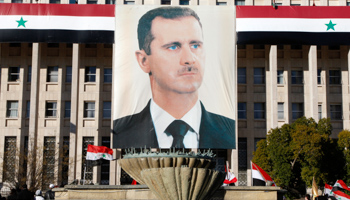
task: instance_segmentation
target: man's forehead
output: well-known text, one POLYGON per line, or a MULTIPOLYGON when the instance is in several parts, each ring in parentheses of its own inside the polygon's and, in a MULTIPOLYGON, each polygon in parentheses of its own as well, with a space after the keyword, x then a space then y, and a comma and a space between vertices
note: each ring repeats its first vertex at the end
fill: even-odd
MULTIPOLYGON (((202 34, 202 28, 200 22, 193 16, 184 16, 173 18, 165 18, 161 16, 158 16, 152 20, 151 29, 151 33, 154 39, 156 36, 156 35, 163 31, 166 32, 165 28, 164 30, 163 27, 164 26, 168 26, 171 24, 177 26, 183 26, 183 29, 185 29, 185 26, 189 24, 187 23, 182 23, 182 21, 191 21, 196 23, 197 24, 192 27, 196 27, 198 25, 199 28, 202 36, 203 32, 202 34), (153 28, 156 26, 157 26, 157 28, 153 28), (177 22, 181 22, 180 23, 176 23, 177 22), (175 23, 171 23, 174 22, 176 22, 175 23), (157 31, 154 30, 157 29, 157 31)), ((172 28, 172 25, 171 27, 168 28, 172 28)), ((181 30, 181 29, 182 28, 178 29, 181 30)))
POLYGON ((177 22, 189 19, 193 19, 197 22, 200 27, 201 27, 200 22, 193 16, 182 16, 174 18, 165 18, 161 16, 158 16, 154 18, 151 23, 151 32, 153 28, 153 27, 155 23, 155 22, 162 23, 162 22, 165 23, 170 22, 174 21, 172 22, 177 22))

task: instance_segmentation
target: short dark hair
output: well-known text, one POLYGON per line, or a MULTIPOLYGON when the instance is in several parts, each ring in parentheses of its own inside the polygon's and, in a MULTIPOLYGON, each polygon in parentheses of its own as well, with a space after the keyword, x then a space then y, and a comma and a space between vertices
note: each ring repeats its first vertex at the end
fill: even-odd
POLYGON ((150 55, 151 53, 150 45, 154 38, 154 37, 151 32, 152 21, 157 17, 161 17, 167 19, 174 19, 184 17, 192 16, 197 19, 201 28, 203 26, 202 25, 198 16, 192 9, 185 7, 175 7, 167 6, 165 7, 160 7, 149 11, 140 18, 138 25, 137 32, 138 36, 139 48, 141 51, 142 49, 147 53, 145 54, 150 55))

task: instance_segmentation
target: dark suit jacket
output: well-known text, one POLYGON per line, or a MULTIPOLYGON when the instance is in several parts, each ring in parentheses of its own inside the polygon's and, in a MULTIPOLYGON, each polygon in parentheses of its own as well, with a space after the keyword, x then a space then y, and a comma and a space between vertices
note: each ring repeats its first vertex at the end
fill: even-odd
MULTIPOLYGON (((114 120, 113 125, 114 138, 113 141, 113 148, 128 148, 132 147, 137 148, 146 147, 159 148, 155 131, 150 111, 150 100, 146 107, 139 113, 114 120)), ((231 149, 235 148, 235 121, 231 119, 215 114, 206 111, 201 102, 202 115, 199 133, 200 137, 199 148, 210 148, 231 149)))

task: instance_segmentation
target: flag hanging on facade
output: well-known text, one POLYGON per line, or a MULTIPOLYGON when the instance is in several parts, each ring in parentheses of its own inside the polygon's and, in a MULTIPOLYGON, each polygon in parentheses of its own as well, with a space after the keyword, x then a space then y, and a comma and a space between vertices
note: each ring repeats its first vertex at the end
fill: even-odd
POLYGON ((350 191, 350 189, 343 180, 337 180, 333 187, 332 191, 336 191, 342 189, 344 189, 350 191))
POLYGON ((97 160, 102 159, 109 160, 113 160, 113 150, 104 146, 100 146, 88 145, 87 153, 86 158, 86 160, 97 160))
POLYGON ((272 9, 271 6, 236 6, 236 20, 237 42, 239 44, 289 44, 312 45, 350 45, 350 7, 342 6, 280 6, 276 9, 272 9))
POLYGON ((0 42, 28 42, 75 43, 114 43, 115 16, 114 11, 114 5, 100 5, 78 4, 30 4, 8 3, 1 3, 0 10, 0 42))
POLYGON ((334 197, 338 200, 350 200, 350 196, 339 190, 335 191, 334 192, 334 197))
POLYGON ((326 195, 330 196, 334 196, 333 193, 332 189, 334 188, 326 183, 325 184, 324 191, 324 195, 328 194, 326 195))
POLYGON ((267 184, 271 184, 271 186, 276 186, 275 183, 269 175, 262 169, 257 165, 255 163, 251 162, 252 176, 253 182, 253 186, 266 186, 267 184))

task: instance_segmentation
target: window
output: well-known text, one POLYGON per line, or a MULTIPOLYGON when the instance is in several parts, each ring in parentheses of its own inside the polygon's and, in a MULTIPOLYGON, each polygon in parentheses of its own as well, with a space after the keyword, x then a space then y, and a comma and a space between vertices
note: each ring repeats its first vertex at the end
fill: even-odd
POLYGON ((7 114, 6 114, 8 118, 17 118, 18 116, 18 101, 8 101, 7 104, 7 114))
POLYGON ((235 5, 245 5, 245 0, 235 0, 235 5))
POLYGON ((127 5, 134 5, 135 3, 135 1, 128 1, 124 0, 124 4, 127 5))
POLYGON ((319 120, 322 119, 322 106, 320 103, 318 106, 318 118, 319 120))
POLYGON ((59 48, 59 43, 47 43, 47 47, 50 48, 59 48))
POLYGON ((105 68, 104 71, 104 83, 112 83, 112 68, 105 68))
POLYGON ((303 84, 303 71, 299 70, 292 70, 291 73, 291 80, 292 84, 303 84))
MULTIPOLYGON (((110 161, 108 160, 103 160, 101 166, 101 185, 109 185, 109 179, 110 165, 110 161)), ((102 146, 106 146, 106 147, 110 148, 110 137, 102 137, 102 146)))
POLYGON ((238 70, 238 84, 246 84, 246 68, 239 67, 238 70))
POLYGON ((65 101, 65 108, 64 117, 66 118, 70 118, 71 116, 71 101, 65 101))
POLYGON ((331 120, 342 120, 342 105, 338 104, 338 105, 331 104, 330 107, 330 113, 331 117, 330 115, 331 120))
POLYGON ((84 117, 87 118, 94 118, 95 116, 95 102, 85 102, 84 105, 84 117))
POLYGON ((179 4, 180 2, 180 5, 189 5, 189 0, 180 0, 179 4))
POLYGON ((284 103, 282 102, 283 103, 279 102, 278 105, 278 119, 284 119, 284 103))
POLYGON ((96 67, 86 67, 85 70, 85 82, 95 82, 96 80, 96 67))
POLYGON ((97 4, 97 0, 87 0, 87 4, 97 4))
POLYGON ((336 85, 342 84, 341 83, 341 71, 339 70, 329 70, 329 84, 336 85))
POLYGON ((8 77, 8 81, 11 82, 15 81, 19 81, 20 75, 20 67, 9 67, 8 77))
POLYGON ((105 4, 113 4, 111 5, 115 4, 115 0, 106 0, 105 4))
POLYGON ((238 185, 242 186, 243 185, 247 185, 247 181, 248 179, 247 174, 248 162, 247 142, 247 138, 238 138, 238 178, 238 185))
POLYGON ((265 119, 265 103, 254 103, 254 119, 265 119))
POLYGON ((76 0, 69 0, 69 4, 77 4, 79 2, 76 0))
POLYGON ((321 75, 322 69, 317 69, 317 83, 319 86, 322 82, 321 83, 322 78, 321 80, 321 75))
POLYGON ((63 154, 62 165, 62 171, 61 176, 63 186, 68 184, 68 180, 69 164, 69 151, 70 137, 68 136, 63 136, 63 145, 62 147, 63 151, 62 156, 63 154))
POLYGON ((56 152, 55 145, 56 142, 55 137, 44 137, 44 143, 43 162, 43 175, 42 179, 43 187, 46 189, 48 189, 49 184, 54 182, 55 174, 55 156, 56 152))
POLYGON ((11 0, 11 3, 23 3, 23 0, 11 0))
POLYGON ((247 118, 246 114, 247 116, 246 106, 246 102, 238 102, 238 119, 245 119, 247 118))
POLYGON ((28 71, 27 78, 27 82, 31 82, 32 68, 31 66, 28 66, 28 71))
POLYGON ((87 148, 89 144, 92 145, 94 145, 94 137, 83 137, 82 154, 82 163, 81 178, 83 181, 84 177, 84 170, 85 172, 85 180, 88 181, 84 184, 86 184, 90 183, 93 179, 93 166, 91 165, 86 165, 87 162, 86 161, 87 148), (86 167, 86 172, 85 169, 85 165, 86 167))
POLYGON ((6 137, 5 135, 5 141, 3 167, 3 180, 4 182, 7 181, 11 182, 16 181, 16 160, 18 159, 16 153, 17 146, 16 145, 16 137, 6 137))
POLYGON ((103 118, 106 119, 110 119, 111 117, 111 103, 110 101, 107 101, 103 102, 103 118))
POLYGON ((46 111, 45 116, 49 118, 50 117, 54 118, 54 117, 58 116, 56 115, 57 113, 57 102, 46 102, 46 111))
POLYGON ((161 0, 161 5, 171 5, 171 4, 170 0, 161 0))
POLYGON ((50 0, 50 4, 60 4, 60 0, 50 0))
POLYGON ((29 118, 30 116, 30 101, 27 101, 26 104, 26 118, 29 118))
POLYGON ((263 68, 254 68, 254 84, 265 84, 265 69, 263 68))
POLYGON ((223 6, 227 5, 227 2, 216 2, 216 5, 219 6, 223 6))
POLYGON ((284 79, 283 75, 284 71, 282 70, 277 70, 277 84, 284 84, 284 79))
POLYGON ((51 66, 47 68, 47 82, 58 82, 58 66, 51 66))
POLYGON ((304 112, 303 103, 292 103, 292 119, 295 120, 303 116, 304 116, 304 112))
POLYGON ((72 66, 67 66, 66 69, 66 78, 65 82, 67 83, 71 83, 72 81, 72 66))

